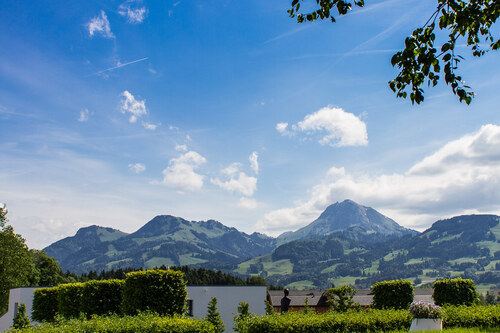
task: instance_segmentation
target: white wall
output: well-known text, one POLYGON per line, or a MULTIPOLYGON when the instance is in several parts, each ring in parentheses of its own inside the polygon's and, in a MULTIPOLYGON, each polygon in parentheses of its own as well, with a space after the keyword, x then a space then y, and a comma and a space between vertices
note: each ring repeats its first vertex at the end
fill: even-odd
MULTIPOLYGON (((265 303, 267 292, 266 286, 187 286, 188 298, 193 301, 193 316, 200 318, 204 318, 207 313, 207 306, 212 297, 217 297, 217 307, 225 326, 227 332, 234 332, 233 328, 234 324, 233 320, 233 316, 237 314, 238 303, 242 301, 250 304, 249 311, 256 314, 265 314, 265 303)), ((31 317, 33 295, 35 288, 17 288, 10 290, 9 305, 8 312, 0 318, 0 332, 7 330, 12 326, 16 308, 16 304, 24 303, 26 306, 26 314, 31 317)))
POLYGON ((265 303, 267 292, 266 286, 187 286, 188 298, 193 300, 193 316, 200 318, 206 317, 208 304, 212 297, 217 297, 217 307, 225 326, 227 332, 234 332, 233 327, 234 325, 233 318, 237 313, 238 303, 242 301, 250 304, 249 311, 256 314, 265 314, 265 303))
POLYGON ((24 288, 16 288, 10 290, 8 312, 1 317, 0 318, 0 333, 8 329, 12 326, 14 317, 18 306, 22 303, 24 303, 26 307, 26 314, 31 318, 32 307, 33 293, 36 288, 31 288, 28 287, 24 288))

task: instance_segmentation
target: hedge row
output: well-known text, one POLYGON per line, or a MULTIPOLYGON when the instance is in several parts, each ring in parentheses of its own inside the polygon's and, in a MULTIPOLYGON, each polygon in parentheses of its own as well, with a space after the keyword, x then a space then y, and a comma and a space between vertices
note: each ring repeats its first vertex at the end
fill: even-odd
POLYGON ((122 316, 115 315, 107 316, 95 316, 91 319, 72 319, 54 323, 46 323, 29 329, 17 330, 14 329, 9 332, 59 333, 73 333, 90 332, 113 333, 133 333, 137 332, 160 333, 166 332, 175 333, 216 333, 215 327, 210 323, 202 320, 179 316, 169 317, 164 317, 150 313, 142 313, 135 316, 122 316))
POLYGON ((393 308, 394 309, 407 309, 412 302, 414 297, 414 289, 412 284, 410 281, 402 280, 395 280, 393 281, 384 281, 376 283, 371 287, 371 294, 373 294, 373 306, 377 309, 393 308))
POLYGON ((478 305, 472 306, 465 306, 447 306, 444 308, 443 323, 443 327, 464 327, 468 328, 477 327, 500 327, 500 305, 496 305, 482 306, 478 305))
POLYGON ((434 290, 433 295, 436 304, 441 305, 471 305, 478 302, 478 295, 474 281, 470 279, 454 278, 456 279, 445 279, 437 281, 432 285, 434 290))
POLYGON ((236 330, 241 333, 277 333, 286 332, 290 333, 299 332, 303 333, 344 332, 384 332, 394 330, 409 329, 412 319, 408 311, 404 310, 366 310, 368 311, 338 313, 333 311, 322 314, 312 313, 290 312, 282 314, 275 314, 264 316, 250 316, 236 322, 236 330))
POLYGON ((92 315, 119 314, 123 313, 132 315, 144 311, 150 311, 165 315, 182 314, 184 310, 187 294, 186 285, 183 279, 183 273, 171 270, 148 270, 129 273, 125 280, 115 280, 93 281, 82 283, 63 284, 56 287, 36 289, 34 294, 32 318, 37 321, 53 321, 57 313, 65 318, 76 318, 83 312, 89 319, 92 315))

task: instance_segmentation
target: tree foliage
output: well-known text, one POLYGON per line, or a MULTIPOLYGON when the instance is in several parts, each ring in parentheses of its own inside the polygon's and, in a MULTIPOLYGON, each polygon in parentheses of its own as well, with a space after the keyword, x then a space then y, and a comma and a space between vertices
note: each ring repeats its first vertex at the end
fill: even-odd
POLYGON ((341 312, 345 312, 351 309, 355 308, 359 306, 353 299, 354 295, 355 295, 357 290, 347 285, 343 285, 343 286, 335 288, 331 288, 325 292, 325 296, 329 297, 327 304, 332 307, 334 311, 341 312))
POLYGON ((15 233, 13 227, 7 224, 7 211, 4 206, 0 206, 0 314, 4 313, 7 309, 8 305, 9 289, 28 285, 30 276, 32 276, 34 271, 34 265, 27 246, 24 239, 21 235, 15 233))
MULTIPOLYGON (((464 58, 455 52, 456 47, 463 39, 471 50, 474 57, 480 57, 490 50, 498 50, 500 46, 500 39, 494 37, 490 31, 500 14, 500 2, 496 0, 437 0, 437 8, 430 16, 427 22, 413 31, 412 35, 406 38, 404 49, 393 56, 391 60, 392 66, 400 69, 399 74, 388 84, 397 97, 404 98, 410 97, 411 102, 419 104, 424 100, 424 92, 422 88, 424 84, 435 86, 443 73, 446 84, 450 85, 454 94, 458 96, 460 102, 470 103, 475 94, 464 82, 461 76, 457 73, 459 62, 464 58), (448 39, 443 42, 436 42, 435 27, 448 32, 448 39)), ((300 11, 301 3, 315 1, 299 0, 292 0, 288 13, 300 23, 311 21, 327 19, 336 22, 335 15, 346 15, 353 6, 364 7, 365 0, 315 0, 316 5, 314 10, 305 13, 300 11)))
POLYGON ((26 313, 26 307, 24 303, 21 303, 18 308, 18 310, 14 317, 13 322, 13 328, 18 329, 28 328, 32 325, 30 325, 30 320, 26 313))
POLYGON ((225 328, 224 322, 222 320, 220 314, 217 309, 217 299, 216 297, 212 297, 207 307, 207 314, 205 320, 213 324, 215 328, 217 333, 221 333, 224 332, 225 328))

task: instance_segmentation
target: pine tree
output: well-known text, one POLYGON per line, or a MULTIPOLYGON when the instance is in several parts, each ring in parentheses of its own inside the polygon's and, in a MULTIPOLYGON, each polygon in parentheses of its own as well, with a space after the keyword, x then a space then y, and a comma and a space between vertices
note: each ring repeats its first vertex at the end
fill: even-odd
POLYGON ((225 328, 225 326, 217 309, 217 299, 216 297, 212 297, 208 305, 207 310, 206 321, 210 322, 211 323, 215 326, 216 332, 220 333, 224 332, 225 328))
POLYGON ((13 328, 17 329, 21 329, 30 327, 30 320, 28 316, 26 314, 26 307, 24 303, 21 303, 18 308, 18 311, 15 316, 13 320, 13 328))

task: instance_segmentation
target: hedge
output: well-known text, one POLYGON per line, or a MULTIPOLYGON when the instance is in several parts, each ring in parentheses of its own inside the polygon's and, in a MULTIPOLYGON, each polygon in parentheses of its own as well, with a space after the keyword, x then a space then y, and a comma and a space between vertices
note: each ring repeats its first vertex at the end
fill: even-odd
POLYGON ((407 309, 412 302, 414 297, 414 292, 412 283, 410 281, 398 280, 392 281, 384 281, 376 283, 371 287, 371 294, 373 294, 373 306, 378 309, 392 308, 397 309, 407 309))
POLYGON ((478 301, 478 295, 476 291, 475 285, 473 280, 469 279, 456 278, 454 279, 445 279, 434 282, 433 286, 434 290, 433 294, 433 298, 436 304, 441 305, 472 305, 478 301))
POLYGON ((279 333, 283 332, 292 333, 298 332, 307 333, 346 332, 384 332, 394 330, 409 329, 412 319, 408 311, 404 310, 369 310, 357 312, 343 312, 341 313, 332 311, 321 314, 316 313, 292 312, 262 316, 257 316, 253 315, 237 321, 235 327, 236 331, 242 333, 279 333))
POLYGON ((103 280, 99 281, 89 281, 84 283, 81 300, 81 311, 85 313, 89 317, 92 315, 102 315, 116 313, 122 313, 120 308, 122 301, 122 295, 124 284, 124 280, 103 280))
POLYGON ((53 321, 57 312, 57 296, 58 298, 57 286, 52 288, 44 288, 36 289, 34 292, 32 307, 32 319, 39 322, 49 321, 53 321))
POLYGON ((66 320, 56 323, 47 323, 27 329, 21 330, 11 330, 11 332, 58 333, 73 333, 90 332, 113 333, 134 333, 138 332, 159 333, 167 332, 176 333, 217 333, 214 327, 211 323, 197 319, 179 316, 173 317, 163 317, 150 313, 142 313, 136 316, 126 316, 122 317, 117 315, 105 316, 95 316, 91 319, 72 319, 66 320))
POLYGON ((162 315, 184 314, 187 295, 186 284, 183 278, 183 273, 178 271, 168 270, 147 270, 127 273, 123 293, 122 311, 126 314, 133 315, 142 311, 151 311, 162 315))
POLYGON ((62 284, 57 287, 57 312, 62 316, 66 318, 75 318, 79 316, 82 311, 81 306, 81 300, 84 287, 84 283, 70 283, 68 284, 62 284))
POLYGON ((464 327, 468 328, 475 327, 500 327, 500 305, 494 305, 482 306, 478 305, 472 306, 465 306, 448 306, 444 307, 443 324, 444 327, 464 327))

